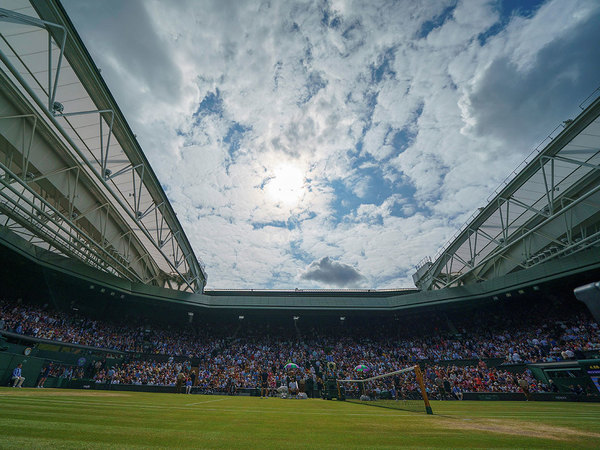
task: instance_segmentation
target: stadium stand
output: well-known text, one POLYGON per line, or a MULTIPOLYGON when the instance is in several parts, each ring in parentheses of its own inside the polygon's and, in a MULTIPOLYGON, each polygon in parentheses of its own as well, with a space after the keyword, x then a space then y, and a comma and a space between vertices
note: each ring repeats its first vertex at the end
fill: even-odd
MULTIPOLYGON (((553 391, 547 379, 532 372, 528 365, 536 363, 560 363, 599 356, 600 338, 598 325, 578 302, 538 300, 530 302, 509 301, 468 312, 464 310, 422 313, 417 327, 413 316, 402 319, 381 316, 376 327, 357 320, 353 323, 316 323, 301 331, 298 326, 278 327, 275 323, 254 323, 245 321, 216 324, 182 324, 149 322, 147 317, 138 317, 137 323, 130 318, 120 321, 86 316, 79 311, 56 311, 46 305, 4 300, 0 302, 0 320, 4 325, 3 333, 14 341, 27 337, 45 342, 57 342, 107 351, 118 351, 123 353, 110 361, 105 357, 89 361, 88 367, 59 364, 53 367, 50 377, 66 379, 84 378, 95 384, 123 385, 176 386, 178 374, 194 378, 194 392, 213 393, 252 392, 259 384, 258 378, 263 366, 268 368, 271 389, 298 380, 302 392, 310 390, 309 396, 319 396, 318 388, 323 382, 328 364, 335 363, 337 377, 346 378, 355 375, 354 368, 361 363, 367 366, 369 376, 384 374, 414 363, 422 365, 427 392, 432 399, 456 399, 453 390, 463 393, 516 393, 524 391, 518 381, 525 379, 530 393, 553 391), (300 367, 290 371, 283 369, 287 362, 295 362, 300 367), (544 306, 544 315, 536 314, 544 306), (440 390, 440 380, 447 385, 440 390)), ((595 393, 591 382, 579 388, 585 393, 595 393)), ((559 389, 568 392, 570 387, 559 381, 559 389)))

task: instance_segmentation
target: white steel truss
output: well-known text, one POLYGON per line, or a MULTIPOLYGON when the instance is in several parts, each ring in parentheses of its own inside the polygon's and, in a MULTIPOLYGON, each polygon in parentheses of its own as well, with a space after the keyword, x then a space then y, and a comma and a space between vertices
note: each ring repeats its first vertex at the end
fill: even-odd
POLYGON ((575 119, 564 122, 559 134, 551 138, 549 143, 527 163, 521 171, 483 208, 472 219, 438 254, 433 262, 429 259, 422 263, 413 277, 418 288, 424 290, 458 286, 487 280, 516 271, 525 269, 593 247, 600 247, 600 90, 596 90, 590 105, 575 119))
POLYGON ((206 283, 206 273, 196 257, 163 190, 130 129, 58 1, 30 1, 0 0, 0 222, 34 243, 132 281, 193 292, 201 291, 206 283))

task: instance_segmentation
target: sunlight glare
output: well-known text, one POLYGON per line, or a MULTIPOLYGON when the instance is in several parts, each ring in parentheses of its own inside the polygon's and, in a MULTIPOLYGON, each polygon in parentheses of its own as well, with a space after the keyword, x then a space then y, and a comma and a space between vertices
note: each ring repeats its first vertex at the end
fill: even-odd
POLYGON ((297 204, 300 200, 305 191, 305 184, 304 174, 302 170, 290 164, 282 164, 274 169, 272 173, 272 177, 264 188, 267 193, 273 200, 289 206, 297 204))

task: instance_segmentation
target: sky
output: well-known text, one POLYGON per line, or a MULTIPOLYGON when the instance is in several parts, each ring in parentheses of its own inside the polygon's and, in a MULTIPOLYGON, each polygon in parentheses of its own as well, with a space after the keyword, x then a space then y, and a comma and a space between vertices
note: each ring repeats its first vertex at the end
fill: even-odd
POLYGON ((519 164, 560 122, 577 116, 579 104, 600 84, 600 4, 597 0, 503 1, 375 1, 113 0, 61 0, 140 143, 208 276, 207 289, 390 289, 414 287, 412 276, 419 261, 436 253, 519 164))

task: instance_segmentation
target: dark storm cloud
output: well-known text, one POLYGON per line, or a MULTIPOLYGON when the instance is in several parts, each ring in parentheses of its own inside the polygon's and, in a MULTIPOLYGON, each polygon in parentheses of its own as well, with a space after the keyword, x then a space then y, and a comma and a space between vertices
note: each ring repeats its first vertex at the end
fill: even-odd
POLYGON ((600 45, 590 45, 600 42, 600 8, 585 21, 563 38, 552 41, 538 53, 533 66, 521 71, 508 57, 501 58, 492 63, 484 75, 477 89, 470 97, 473 116, 477 118, 476 132, 482 136, 494 136, 514 146, 516 151, 523 151, 522 144, 539 138, 539 130, 550 131, 559 123, 570 118, 566 115, 573 112, 573 107, 591 93, 600 83, 600 45), (535 120, 535 127, 525 126, 533 120, 535 120))
POLYGON ((359 273, 356 269, 348 265, 333 261, 328 257, 323 257, 320 261, 316 261, 310 264, 306 271, 302 274, 301 278, 305 280, 315 281, 339 287, 355 287, 364 280, 364 276, 359 273))

